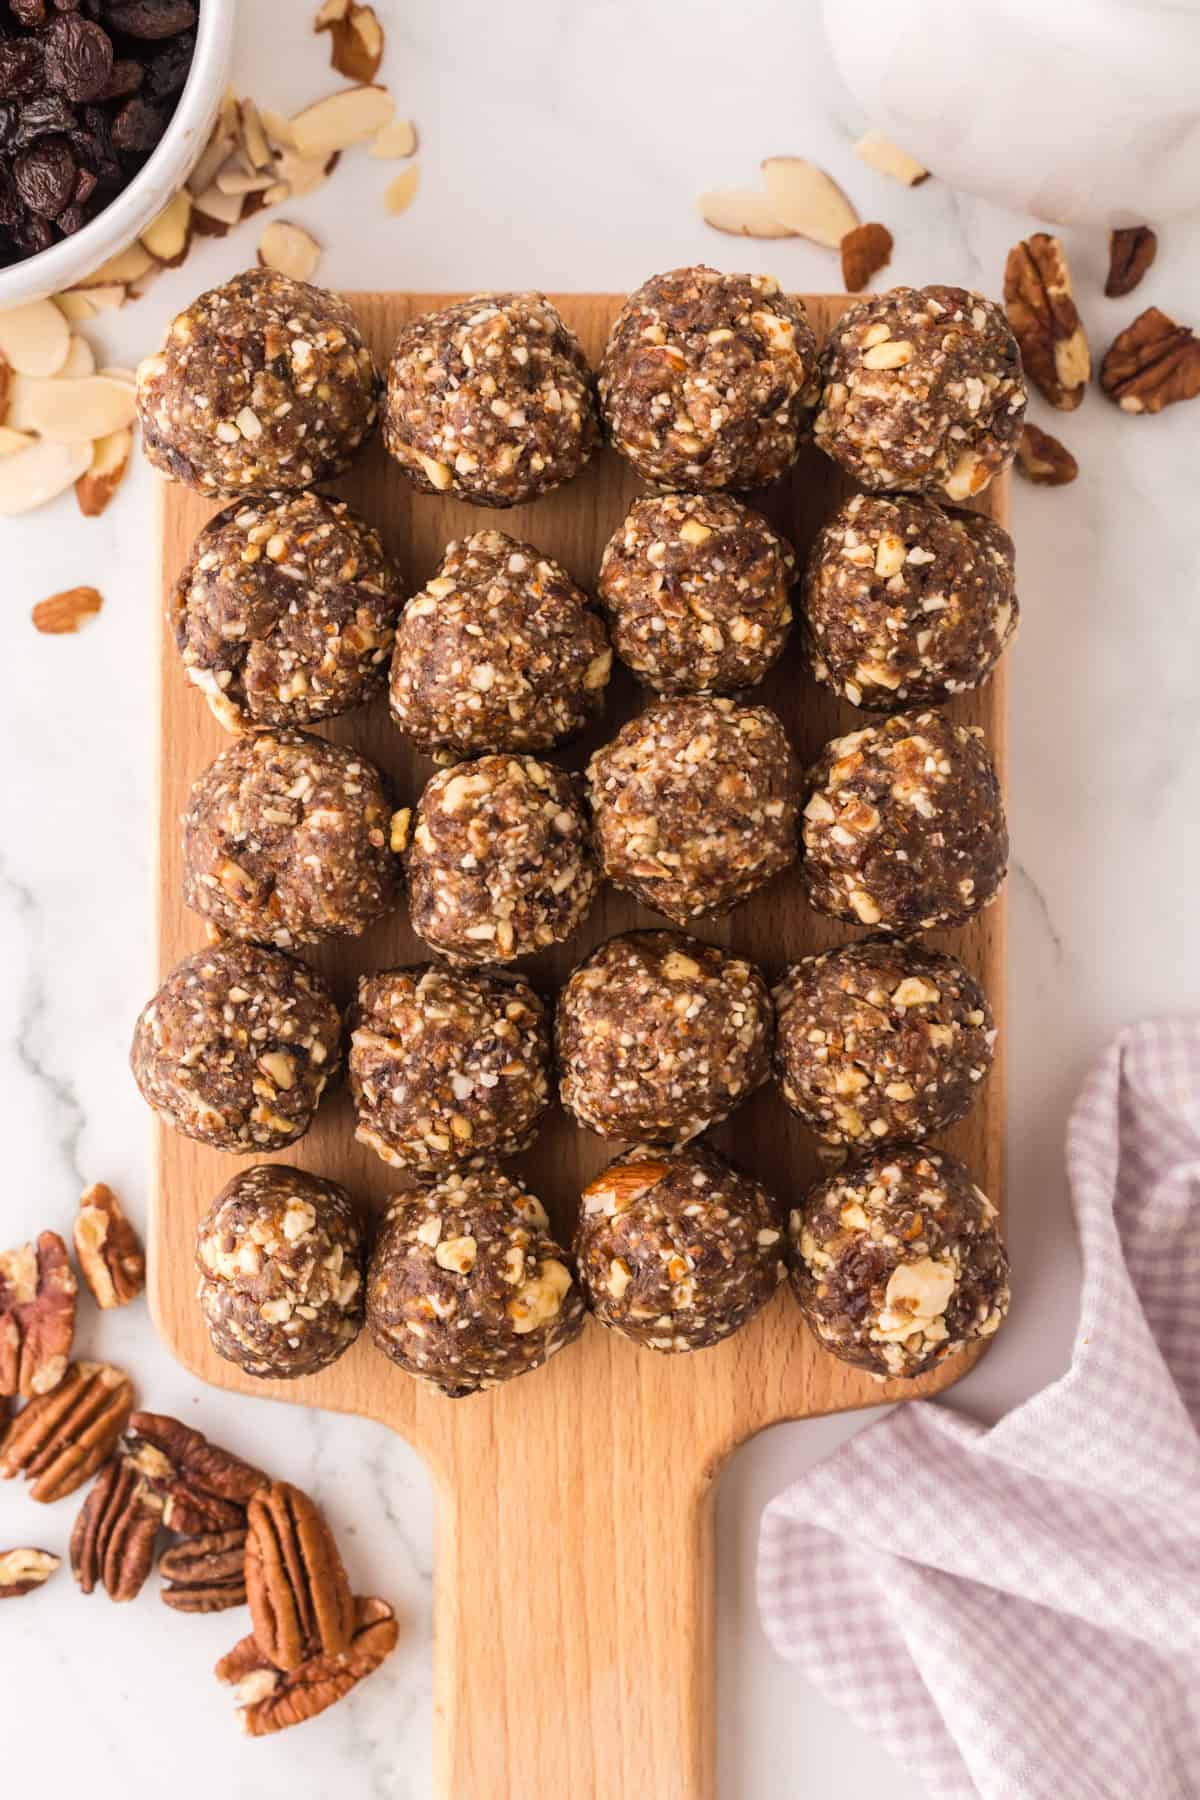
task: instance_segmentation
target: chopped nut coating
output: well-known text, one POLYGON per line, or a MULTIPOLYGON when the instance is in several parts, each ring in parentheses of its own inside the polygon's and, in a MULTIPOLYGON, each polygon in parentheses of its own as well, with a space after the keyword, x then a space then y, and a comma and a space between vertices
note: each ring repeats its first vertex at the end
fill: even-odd
POLYGON ((1008 1260, 998 1229, 997 1211, 958 1159, 944 1152, 901 1147, 856 1164, 811 1190, 801 1207, 792 1212, 789 1227, 792 1283, 806 1319, 822 1346, 843 1360, 886 1376, 916 1376, 959 1350, 970 1340, 992 1335, 1004 1319, 1009 1303, 1008 1260))

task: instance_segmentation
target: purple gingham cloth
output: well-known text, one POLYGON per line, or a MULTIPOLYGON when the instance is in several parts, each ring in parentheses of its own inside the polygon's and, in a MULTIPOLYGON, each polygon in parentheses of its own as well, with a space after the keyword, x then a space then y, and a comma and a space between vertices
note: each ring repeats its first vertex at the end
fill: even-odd
POLYGON ((1065 1375, 989 1429, 931 1402, 912 1402, 865 1431, 768 1505, 761 1526, 757 1597, 773 1646, 923 1780, 937 1800, 1193 1800, 1200 1795, 1200 1020, 1147 1023, 1124 1032, 1089 1076, 1070 1119, 1067 1163, 1083 1258, 1082 1304, 1071 1366, 1065 1375))

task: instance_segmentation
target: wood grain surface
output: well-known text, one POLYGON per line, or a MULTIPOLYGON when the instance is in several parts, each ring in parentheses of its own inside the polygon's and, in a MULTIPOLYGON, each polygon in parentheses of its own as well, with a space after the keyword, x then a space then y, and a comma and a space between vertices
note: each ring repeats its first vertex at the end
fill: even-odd
MULTIPOLYGON (((974 1360, 966 1353, 915 1384, 881 1383, 830 1358, 809 1336, 786 1286, 745 1330, 719 1347, 673 1358, 638 1349, 589 1321, 582 1339, 541 1370, 483 1395, 453 1403, 408 1377, 362 1339, 331 1370, 293 1383, 254 1382, 212 1351, 194 1297, 193 1238, 197 1218, 242 1162, 159 1129, 150 1241, 150 1298, 167 1346, 196 1376, 223 1388, 364 1415, 392 1426, 429 1459, 439 1490, 435 1620, 435 1723, 439 1792, 456 1800, 558 1800, 567 1793, 613 1800, 706 1800, 713 1792, 714 1675, 711 1489, 724 1458, 763 1427, 947 1388, 974 1360)), ((626 465, 604 451, 574 483, 532 506, 499 515, 412 492, 376 442, 337 489, 379 526, 411 592, 431 575, 447 540, 494 524, 557 558, 590 589, 604 544, 639 487, 626 465)), ((182 673, 173 643, 162 629, 159 956, 163 973, 205 941, 202 923, 181 905, 178 821, 192 781, 229 741, 182 673)), ((935 934, 982 978, 1001 1024, 1000 1057, 972 1115, 944 1137, 997 1201, 1003 1189, 1004 898, 964 930, 935 934)), ((697 934, 755 957, 774 980, 787 961, 853 934, 809 910, 794 867, 736 911, 697 934)), ((713 1140, 770 1185, 785 1210, 818 1171, 810 1141, 770 1088, 744 1106, 713 1140)), ((614 1152, 554 1111, 536 1146, 517 1165, 568 1243, 578 1192, 614 1152)), ((313 1130, 281 1158, 341 1181, 374 1212, 399 1185, 393 1171, 353 1141, 351 1104, 343 1087, 329 1097, 313 1130)), ((777 709, 803 759, 863 718, 820 691, 803 670, 795 641, 756 696, 777 709)), ((803 554, 847 486, 832 463, 809 447, 788 481, 758 500, 803 554)), ((325 729, 369 755, 391 776, 399 803, 413 803, 433 767, 399 736, 382 701, 325 729)), ((344 1003, 360 973, 426 958, 402 910, 361 939, 311 956, 344 1003)), ((606 888, 582 933, 529 968, 543 992, 553 992, 580 958, 610 933, 659 920, 606 888)), ((163 597, 212 507, 186 489, 163 485, 163 597)), ((449 296, 351 295, 381 365, 401 324, 449 296)), ((982 693, 955 702, 954 716, 981 724, 1004 772, 1004 669, 982 693)), ((557 303, 595 360, 619 298, 560 296, 557 303)), ((561 757, 574 769, 639 705, 634 683, 619 670, 602 727, 561 757)), ((849 303, 839 296, 805 300, 819 336, 849 303)), ((983 500, 1003 520, 1008 491, 1002 480, 983 500)))

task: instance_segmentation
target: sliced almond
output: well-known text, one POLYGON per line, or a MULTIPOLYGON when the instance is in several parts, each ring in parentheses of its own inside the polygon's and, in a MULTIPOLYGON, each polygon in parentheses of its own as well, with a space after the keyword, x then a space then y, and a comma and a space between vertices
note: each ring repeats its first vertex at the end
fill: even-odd
POLYGON ((107 365, 96 371, 105 378, 123 382, 132 387, 136 387, 136 371, 119 366, 107 365))
POLYGON ((246 98, 241 101, 239 109, 240 141, 254 170, 262 172, 269 169, 272 162, 271 150, 257 107, 252 99, 246 98))
POLYGON ((130 425, 136 414, 136 397, 127 383, 98 375, 71 381, 48 381, 38 384, 32 392, 29 413, 31 426, 47 441, 74 444, 84 439, 90 442, 130 425))
POLYGON ((99 309, 94 306, 86 293, 69 291, 54 296, 54 304, 68 324, 75 324, 97 317, 99 309))
MULTIPOLYGON (((128 288, 122 282, 93 287, 78 297, 87 301, 90 308, 89 317, 105 311, 118 309, 125 304, 129 294, 128 288)), ((70 291, 58 299, 69 299, 73 297, 70 291)))
POLYGON ((68 355, 63 366, 52 379, 78 379, 96 372, 95 354, 89 342, 79 334, 73 334, 68 355))
POLYGON ((766 194, 753 190, 717 190, 701 195, 697 205, 705 222, 713 228, 727 234, 766 239, 786 238, 796 234, 778 219, 766 194))
POLYGON ((387 160, 407 158, 416 152, 418 141, 417 129, 411 120, 395 120, 377 132, 371 143, 368 154, 373 159, 387 160))
POLYGON ((366 83, 373 81, 381 63, 384 45, 384 33, 373 8, 351 0, 344 7, 340 0, 328 0, 318 14, 314 24, 314 31, 329 30, 331 65, 338 73, 355 82, 366 83))
POLYGON ((35 436, 7 425, 0 425, 0 458, 9 456, 34 444, 37 440, 35 436))
POLYGON ((182 188, 140 236, 142 244, 159 263, 168 268, 178 266, 185 258, 191 239, 191 219, 193 208, 193 197, 187 188, 182 188))
POLYGON ((95 587, 79 586, 50 596, 34 605, 31 615, 35 627, 41 632, 48 634, 62 634, 76 632, 82 624, 99 613, 103 604, 103 597, 95 587))
MULTIPOLYGON (((239 195, 228 195, 221 192, 214 184, 201 193, 194 196, 194 208, 196 213, 216 222, 228 229, 240 221, 243 210, 243 197, 239 195)), ((197 222, 197 229, 203 229, 197 222)))
POLYGON ((292 196, 299 198, 306 196, 321 186, 335 168, 340 155, 338 151, 314 157, 303 157, 292 151, 285 151, 276 160, 275 170, 280 182, 286 184, 292 196))
POLYGON ((273 174, 269 172, 248 174, 234 163, 230 163, 216 178, 216 185, 220 192, 229 195, 246 195, 266 192, 274 183, 273 174))
POLYGON ((913 157, 893 144, 878 129, 871 129, 854 146, 855 153, 873 169, 908 186, 917 186, 929 178, 929 172, 913 157))
POLYGON ((773 215, 794 232, 810 240, 834 249, 838 248, 843 237, 859 224, 858 216, 846 196, 827 173, 802 158, 783 156, 766 159, 761 166, 773 215))
POLYGON ((260 108, 259 116, 269 140, 277 149, 295 149, 295 141, 290 120, 272 108, 260 108))
POLYGON ((275 182, 264 191, 261 198, 263 207, 271 207, 279 204, 291 197, 292 190, 287 182, 275 182))
POLYGON ((356 143, 368 141, 394 117, 395 103, 385 87, 372 85, 360 85, 341 90, 307 107, 292 118, 291 125, 298 153, 306 157, 317 157, 356 143))
POLYGON ((190 175, 187 183, 189 190, 194 196, 204 192, 212 185, 218 172, 222 168, 235 147, 235 136, 232 130, 226 130, 218 125, 190 175))
POLYGON ((96 440, 93 444, 90 466, 75 483, 76 498, 81 513, 86 517, 96 517, 103 513, 121 482, 128 466, 132 444, 132 431, 127 427, 96 440))
POLYGON ((110 258, 86 278, 82 278, 74 284, 72 292, 85 291, 91 288, 117 284, 129 285, 141 279, 154 266, 155 258, 137 240, 125 250, 110 258))
POLYGON ((38 440, 25 449, 0 459, 0 516, 17 516, 41 506, 69 488, 91 463, 91 442, 69 444, 38 440))
POLYGON ((419 165, 413 164, 394 178, 389 184, 384 193, 384 205, 388 213, 395 216, 404 213, 411 204, 417 190, 419 178, 419 165))
POLYGON ((259 242, 257 254, 259 265, 276 270, 297 280, 309 280, 318 268, 322 253, 321 245, 307 232, 300 227, 284 220, 276 220, 267 225, 259 242))
POLYGON ((313 28, 314 32, 319 32, 327 29, 347 16, 350 10, 351 0, 324 0, 314 20, 313 28))
POLYGON ((50 300, 37 300, 0 312, 0 353, 17 373, 44 378, 53 375, 62 365, 69 351, 70 335, 68 324, 59 308, 50 300))

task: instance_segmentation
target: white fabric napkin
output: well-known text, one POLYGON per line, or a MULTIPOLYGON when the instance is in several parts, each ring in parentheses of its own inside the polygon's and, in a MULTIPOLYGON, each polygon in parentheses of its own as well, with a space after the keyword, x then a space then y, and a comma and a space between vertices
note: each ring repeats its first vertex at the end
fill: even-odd
POLYGON ((1068 1168, 1083 1257, 1082 1307, 1071 1367, 1064 1376, 988 1429, 931 1402, 911 1402, 864 1432, 770 1503, 762 1520, 757 1588, 763 1624, 776 1649, 924 1780, 937 1800, 1193 1800, 1200 1795, 1200 1020, 1148 1023, 1125 1032, 1087 1078, 1068 1131, 1068 1168))

